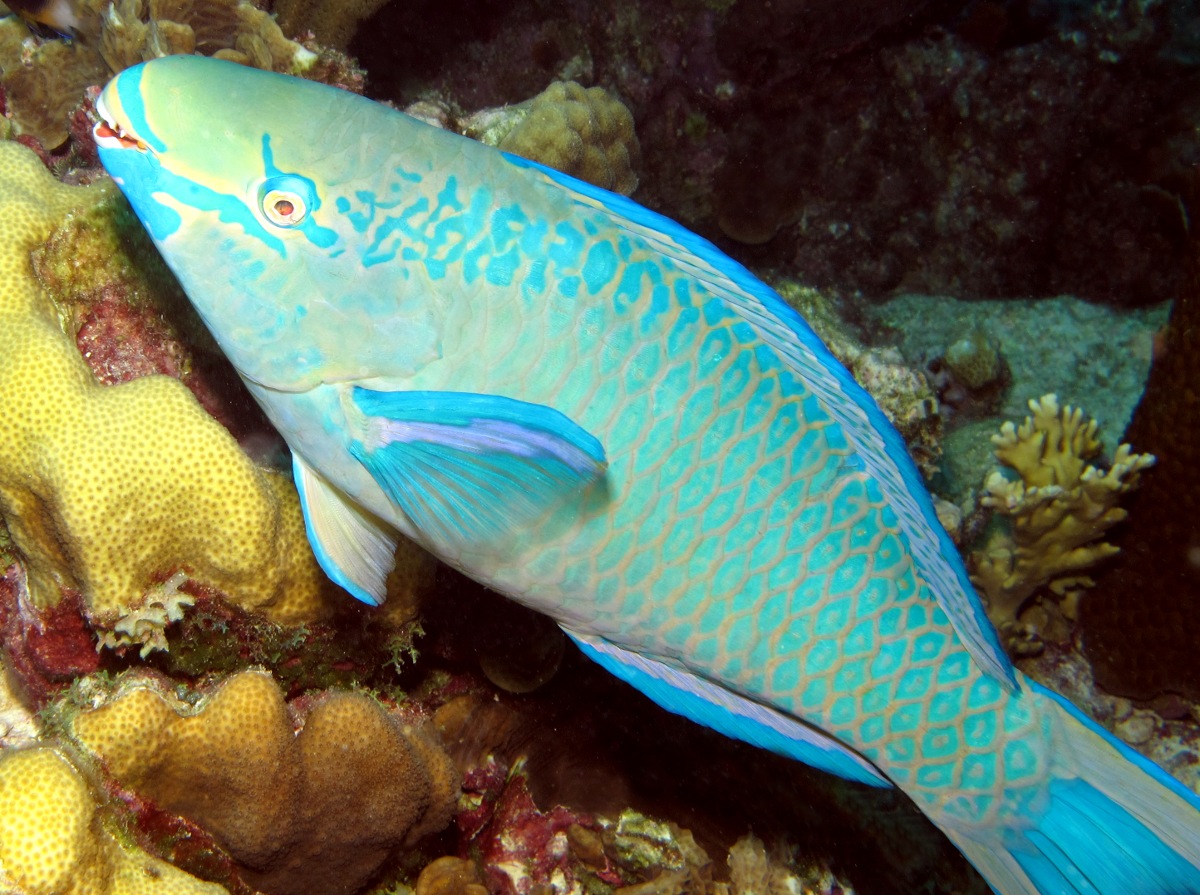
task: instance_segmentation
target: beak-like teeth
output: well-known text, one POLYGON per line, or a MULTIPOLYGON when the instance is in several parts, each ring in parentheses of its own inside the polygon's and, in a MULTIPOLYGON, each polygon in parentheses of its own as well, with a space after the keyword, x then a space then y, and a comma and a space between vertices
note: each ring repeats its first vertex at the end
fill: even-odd
POLYGON ((144 142, 125 133, 118 124, 115 128, 102 118, 94 127, 93 132, 97 142, 111 146, 115 143, 122 148, 145 151, 147 147, 144 142))
POLYGON ((143 151, 147 150, 147 145, 135 136, 126 133, 120 124, 112 124, 112 117, 109 113, 104 103, 103 93, 95 102, 95 111, 98 121, 92 130, 97 142, 111 147, 115 145, 123 148, 143 151))

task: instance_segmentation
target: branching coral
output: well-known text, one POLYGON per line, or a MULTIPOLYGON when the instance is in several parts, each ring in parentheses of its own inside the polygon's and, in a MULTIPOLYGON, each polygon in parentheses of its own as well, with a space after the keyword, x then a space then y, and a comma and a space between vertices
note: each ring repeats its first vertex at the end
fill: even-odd
POLYGON ((195 597, 180 592, 179 588, 187 579, 187 575, 180 571, 171 576, 168 580, 145 595, 141 606, 131 610, 114 624, 111 629, 100 633, 99 646, 114 648, 129 645, 139 646, 139 654, 143 659, 153 650, 168 650, 165 631, 168 624, 182 620, 185 609, 195 603, 195 597))
POLYGON ((30 895, 226 895, 223 887, 195 879, 168 863, 120 842, 107 827, 98 802, 82 775, 60 751, 48 746, 0 752, 0 890, 30 895))
POLYGON ((73 735, 101 759, 120 784, 171 813, 182 815, 205 829, 232 855, 247 882, 268 893, 327 893, 356 891, 393 852, 448 824, 457 794, 457 782, 448 757, 419 732, 402 726, 377 702, 366 695, 335 690, 316 700, 296 735, 282 692, 270 676, 257 670, 234 675, 194 710, 147 681, 135 681, 108 704, 75 717, 73 735))
POLYGON ((553 83, 534 98, 510 107, 482 110, 461 123, 465 134, 481 141, 624 195, 630 195, 637 187, 636 168, 640 161, 640 150, 630 112, 617 97, 600 87, 585 88, 573 81, 553 83))
POLYGON ((1032 413, 1019 428, 1009 421, 993 439, 999 461, 1018 475, 1014 480, 995 470, 987 479, 982 503, 1011 520, 1011 532, 995 532, 983 548, 971 554, 972 578, 986 597, 989 614, 1014 652, 1027 653, 1039 651, 1046 619, 1028 620, 1023 616, 1031 599, 1045 587, 1056 598, 1058 612, 1073 621, 1081 594, 1095 583, 1082 572, 1118 551, 1113 545, 1098 539, 1127 515, 1117 501, 1138 484, 1139 473, 1154 463, 1153 456, 1133 453, 1129 445, 1121 444, 1106 472, 1091 464, 1100 452, 1096 420, 1086 419, 1079 408, 1060 408, 1053 394, 1029 404, 1032 413))

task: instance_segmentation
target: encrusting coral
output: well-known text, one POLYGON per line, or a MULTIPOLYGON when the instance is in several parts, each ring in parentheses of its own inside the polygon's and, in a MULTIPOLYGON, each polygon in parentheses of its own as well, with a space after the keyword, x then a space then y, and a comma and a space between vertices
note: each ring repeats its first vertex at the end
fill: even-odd
POLYGON ((154 682, 134 679, 107 704, 75 716, 73 736, 100 759, 121 786, 151 801, 162 810, 185 817, 207 831, 232 856, 246 882, 267 893, 331 893, 356 891, 395 852, 449 823, 459 788, 449 757, 418 731, 401 726, 375 699, 360 693, 333 690, 315 699, 296 734, 281 690, 268 673, 247 670, 231 677, 194 709, 165 693, 154 682))
POLYGON ((472 138, 579 178, 595 185, 625 195, 633 194, 638 182, 636 169, 640 161, 640 151, 631 113, 617 97, 600 87, 585 88, 573 81, 556 81, 532 99, 500 109, 487 109, 476 113, 461 123, 462 131, 472 138))
POLYGON ((33 895, 226 895, 223 887, 194 878, 170 864, 120 841, 108 828, 98 800, 86 780, 60 750, 46 746, 0 751, 0 890, 33 895))
POLYGON ((179 570, 251 608, 259 608, 283 623, 327 615, 329 590, 308 548, 295 489, 283 474, 255 467, 224 428, 207 415, 184 385, 166 376, 150 376, 106 388, 97 382, 59 322, 58 312, 31 272, 30 254, 71 210, 85 207, 106 195, 105 189, 67 187, 54 180, 31 151, 12 143, 0 144, 0 215, 7 236, 0 248, 0 327, 9 348, 0 354, 0 403, 6 418, 5 438, 0 439, 0 511, 28 573, 31 598, 35 605, 55 604, 64 588, 80 592, 94 617, 114 623, 139 605, 139 597, 179 570))
POLYGON ((1140 472, 1155 463, 1151 455, 1134 453, 1128 444, 1120 445, 1107 471, 1091 464, 1101 451, 1096 420, 1086 419, 1079 408, 1059 407, 1055 394, 1028 403, 1032 413, 1019 428, 1009 421, 993 439, 998 460, 1018 475, 1013 479, 996 470, 987 478, 981 503, 1011 520, 1011 531, 997 531, 970 558, 972 579, 985 595, 989 614, 1012 651, 1025 654, 1038 652, 1050 617, 1028 618, 1030 600, 1045 588, 1056 598, 1050 606, 1070 621, 1076 619, 1079 597, 1095 582, 1081 572, 1116 553, 1118 548, 1098 539, 1111 527, 1125 518, 1127 512, 1118 505, 1120 498, 1138 485, 1140 472))

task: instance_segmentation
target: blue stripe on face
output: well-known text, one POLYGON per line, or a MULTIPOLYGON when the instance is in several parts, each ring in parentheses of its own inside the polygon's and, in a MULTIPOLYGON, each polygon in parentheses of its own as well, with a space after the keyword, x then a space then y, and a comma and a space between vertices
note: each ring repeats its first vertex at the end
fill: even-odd
POLYGON ((140 139, 157 152, 165 152, 167 147, 154 133, 145 116, 145 108, 141 91, 141 82, 145 69, 144 63, 126 70, 120 74, 116 81, 116 85, 122 111, 128 121, 130 130, 140 139))
MULTIPOLYGON (((240 198, 223 193, 202 185, 185 176, 178 175, 160 166, 154 190, 171 196, 181 203, 201 211, 214 211, 223 223, 241 226, 247 236, 257 239, 282 257, 286 257, 285 243, 266 229, 240 198)), ((140 218, 146 220, 146 214, 142 206, 134 203, 140 218)), ((160 204, 151 196, 150 201, 160 204)))
POLYGON ((100 145, 98 149, 102 164, 118 183, 138 216, 154 240, 162 241, 179 230, 182 220, 177 211, 159 202, 153 195, 157 189, 162 170, 158 159, 146 152, 128 148, 113 148, 100 145))

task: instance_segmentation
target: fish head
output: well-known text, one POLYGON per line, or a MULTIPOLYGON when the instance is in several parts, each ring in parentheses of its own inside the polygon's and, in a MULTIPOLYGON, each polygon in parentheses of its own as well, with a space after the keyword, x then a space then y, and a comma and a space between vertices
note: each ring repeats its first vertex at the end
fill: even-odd
POLYGON ((366 149, 384 142, 402 154, 411 134, 428 127, 364 98, 325 85, 200 56, 169 56, 131 67, 112 79, 98 98, 95 134, 101 160, 121 188, 217 341, 244 378, 276 390, 301 391, 322 383, 410 373, 439 356, 440 332, 436 307, 395 270, 366 265, 364 239, 349 210, 351 198, 385 189, 366 149), (363 346, 363 332, 381 333, 379 342, 363 346))

